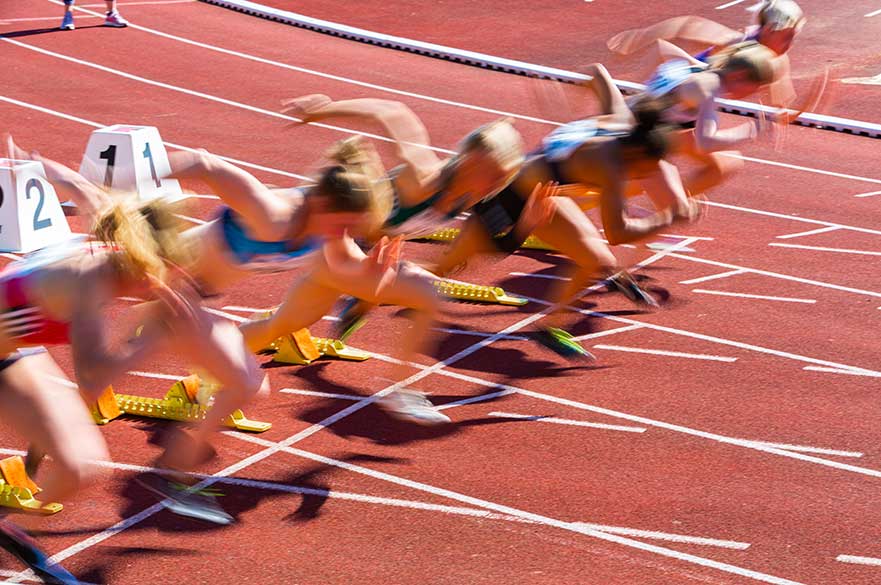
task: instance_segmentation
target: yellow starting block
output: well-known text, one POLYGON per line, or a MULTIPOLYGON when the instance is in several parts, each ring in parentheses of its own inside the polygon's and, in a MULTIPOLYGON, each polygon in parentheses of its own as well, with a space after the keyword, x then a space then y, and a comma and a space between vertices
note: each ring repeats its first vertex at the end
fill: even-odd
POLYGON ((309 330, 305 328, 293 333, 279 338, 270 344, 268 349, 277 351, 272 360, 280 363, 306 365, 323 356, 327 356, 352 361, 364 361, 370 358, 370 354, 347 345, 339 339, 312 337, 309 330))
MULTIPOLYGON (((185 422, 198 422, 204 420, 209 407, 198 402, 198 398, 201 380, 198 375, 191 375, 175 383, 162 399, 114 393, 112 386, 107 388, 92 407, 93 418, 97 424, 102 425, 107 423, 123 414, 140 417, 155 418, 185 422)), ((236 410, 224 421, 225 425, 242 431, 255 432, 264 432, 272 427, 271 423, 249 420, 241 410, 236 410)))
MULTIPOLYGON (((461 231, 459 228, 445 228, 436 231, 428 235, 416 239, 444 242, 450 242, 454 241, 461 231)), ((523 249, 531 249, 549 251, 557 251, 554 247, 550 245, 533 235, 530 235, 520 248, 523 249)))
POLYGON ((489 303, 517 306, 521 306, 529 302, 525 298, 510 296, 501 288, 467 283, 449 280, 434 280, 433 284, 438 293, 446 298, 468 302, 489 303))
POLYGON ((29 478, 25 470, 24 462, 21 456, 13 456, 0 460, 0 501, 0 506, 48 515, 55 514, 63 509, 63 505, 59 503, 44 503, 34 498, 34 494, 40 493, 41 489, 29 478))

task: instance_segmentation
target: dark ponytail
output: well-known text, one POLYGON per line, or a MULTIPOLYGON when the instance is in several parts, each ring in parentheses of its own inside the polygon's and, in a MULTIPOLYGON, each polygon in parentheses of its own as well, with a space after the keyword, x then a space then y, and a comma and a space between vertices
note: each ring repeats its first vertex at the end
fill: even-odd
POLYGON ((647 158, 660 159, 666 155, 669 149, 669 138, 672 128, 661 120, 662 109, 660 105, 648 100, 637 105, 632 112, 636 120, 636 124, 628 134, 619 139, 624 147, 641 149, 647 158))

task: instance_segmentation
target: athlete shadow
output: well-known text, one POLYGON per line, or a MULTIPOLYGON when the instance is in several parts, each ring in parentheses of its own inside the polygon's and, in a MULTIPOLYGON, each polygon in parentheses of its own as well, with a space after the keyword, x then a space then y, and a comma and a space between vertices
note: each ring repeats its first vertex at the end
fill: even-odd
POLYGON ((158 559, 174 558, 182 562, 186 562, 183 558, 194 558, 204 553, 195 549, 184 549, 177 546, 172 548, 158 547, 136 547, 102 546, 100 561, 84 572, 78 571, 78 579, 83 583, 99 584, 112 583, 111 575, 118 574, 116 567, 124 566, 132 563, 132 557, 136 557, 140 560, 147 557, 154 556, 158 559))
MULTIPOLYGON (((432 426, 424 426, 396 419, 375 405, 371 404, 334 423, 326 429, 344 439, 359 439, 382 445, 399 446, 448 437, 458 434, 472 427, 520 422, 520 419, 493 417, 480 417, 432 426)), ((339 412, 339 405, 331 401, 324 401, 301 414, 301 420, 315 424, 339 412)), ((428 397, 432 403, 439 406, 463 399, 461 395, 446 395, 430 394, 428 397)), ((506 398, 502 396, 485 401, 490 402, 506 398)), ((487 389, 488 393, 502 388, 487 389)))
MULTIPOLYGON (((18 38, 38 35, 59 32, 68 33, 72 31, 62 31, 59 27, 49 27, 16 31, 0 34, 0 38, 18 38)), ((104 28, 104 25, 90 25, 88 26, 77 26, 77 30, 83 30, 93 28, 104 28)))

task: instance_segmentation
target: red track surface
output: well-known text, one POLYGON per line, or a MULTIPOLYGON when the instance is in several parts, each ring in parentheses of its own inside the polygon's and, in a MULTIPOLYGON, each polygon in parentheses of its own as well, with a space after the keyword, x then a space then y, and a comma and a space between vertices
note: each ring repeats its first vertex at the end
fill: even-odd
MULTIPOLYGON (((879 583, 881 568, 837 562, 838 554, 881 558, 877 493, 881 464, 876 429, 881 294, 878 197, 857 198, 853 195, 881 190, 876 141, 792 127, 784 152, 752 145, 744 172, 712 194, 715 206, 706 220, 683 235, 714 238, 692 242, 693 252, 672 255, 642 271, 672 296, 665 311, 640 314, 619 297, 597 293, 582 302, 607 317, 573 314, 573 330, 579 334, 637 324, 643 326, 586 341, 601 358, 595 368, 568 364, 522 339, 502 339, 478 349, 480 337, 440 332, 437 349, 420 363, 452 362, 413 384, 440 404, 509 388, 521 392, 452 409, 453 426, 428 431, 392 422, 371 405, 324 427, 312 427, 353 402, 283 392, 245 409, 249 417, 275 423, 255 444, 232 432, 218 440, 219 458, 201 470, 212 475, 308 428, 291 446, 302 451, 265 454, 232 476, 278 484, 275 488, 221 484, 240 523, 218 531, 160 512, 100 542, 83 541, 154 504, 147 494, 130 484, 132 471, 118 469, 56 516, 36 522, 49 549, 67 556, 66 565, 85 581, 117 583, 500 583, 644 584, 785 582, 820 584, 879 583), (582 522, 750 544, 739 548, 585 532, 582 522), (493 411, 641 428, 635 432, 499 418, 493 411), (780 443, 863 453, 859 458, 770 447, 743 440, 780 443), (724 361, 624 352, 609 345, 737 359, 724 361), (711 295, 693 289, 815 300, 812 304, 711 295), (771 242, 864 251, 875 255, 770 246, 771 242), (736 269, 744 273, 690 285, 686 281, 736 269), (831 230, 784 240, 779 237, 826 227, 831 230)), ((275 111, 281 98, 319 91, 337 98, 377 95, 404 100, 424 117, 436 145, 449 148, 470 129, 498 115, 425 100, 421 95, 541 118, 525 79, 339 40, 197 3, 122 5, 125 16, 141 26, 122 31, 98 28, 59 33, 13 37, 45 54, 0 39, 0 61, 7 82, 0 96, 0 120, 23 145, 77 166, 91 128, 82 121, 157 125, 166 140, 291 173, 307 174, 340 131, 313 127, 284 130, 285 121, 241 106, 275 111), (156 31, 238 52, 230 55, 157 35, 156 31), (353 84, 350 79, 408 92, 410 97, 353 84), (279 63, 319 71, 337 80, 280 67, 279 63)), ((387 386, 388 366, 376 358, 361 364, 326 361, 307 367, 271 367, 272 386, 367 397, 387 386)), ((542 297, 549 281, 510 273, 556 274, 562 261, 552 255, 528 252, 497 262, 475 262, 460 279, 504 285, 510 292, 542 297)), ((441 327, 491 334, 513 327, 515 337, 531 330, 520 322, 544 308, 534 303, 522 308, 450 304, 441 327)), ((103 428, 116 462, 150 466, 159 449, 148 441, 167 425, 120 420, 103 428)), ((279 301, 291 275, 245 282, 212 305, 267 307, 279 301)), ((389 307, 358 333, 352 344, 389 356, 405 322, 389 307)), ((378 7, 359 26, 455 45, 417 22, 407 32, 378 7)), ((1 18, 57 17, 60 7, 40 0, 23 0, 1 18)), ((128 393, 160 395, 171 382, 132 376, 117 386, 128 393)), ((186 374, 185 366, 168 357, 142 369, 170 375, 186 374)), ((553 126, 521 119, 517 125, 532 143, 553 126)), ((438 246, 408 243, 407 254, 420 259, 440 253, 438 246)), ((57 25, 54 20, 0 24, 3 32, 57 25)), ((620 249, 623 264, 646 259, 650 251, 620 249)), ((201 199, 191 214, 208 219, 214 205, 201 199)), ((3 429, 0 448, 22 448, 22 443, 3 429)), ((295 179, 266 171, 260 178, 285 186, 295 179)), ((602 40, 613 16, 607 21, 583 29, 602 40)), ((534 35, 549 52, 556 40, 539 29, 534 35)), ((628 26, 632 11, 615 10, 615 22, 628 26)), ((336 17, 316 1, 313 16, 336 17)), ((66 350, 52 352, 65 368, 70 364, 66 350)), ((10 558, 0 556, 0 569, 16 569, 10 558)), ((509 57, 534 58, 470 45, 509 57)))

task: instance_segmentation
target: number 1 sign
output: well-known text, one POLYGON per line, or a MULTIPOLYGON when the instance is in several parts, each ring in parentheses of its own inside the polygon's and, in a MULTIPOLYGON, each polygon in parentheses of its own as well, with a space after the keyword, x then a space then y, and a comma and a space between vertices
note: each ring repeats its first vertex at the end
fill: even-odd
POLYGON ((71 238, 71 232, 53 187, 46 179, 44 168, 40 162, 0 159, 0 252, 29 252, 71 238))
POLYGON ((92 181, 102 185, 109 191, 125 191, 136 192, 141 200, 148 200, 161 196, 178 197, 183 196, 178 180, 161 178, 171 173, 166 152, 158 131, 155 127, 124 125, 120 124, 95 130, 91 136, 80 169, 80 174, 92 181))

